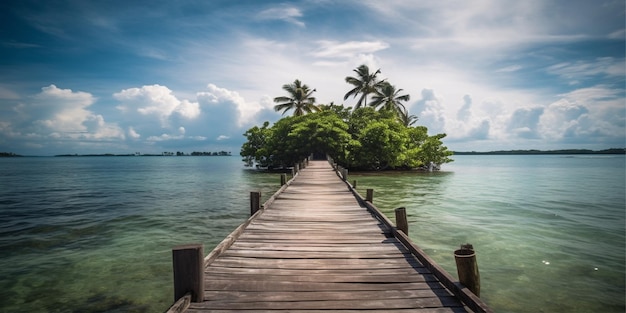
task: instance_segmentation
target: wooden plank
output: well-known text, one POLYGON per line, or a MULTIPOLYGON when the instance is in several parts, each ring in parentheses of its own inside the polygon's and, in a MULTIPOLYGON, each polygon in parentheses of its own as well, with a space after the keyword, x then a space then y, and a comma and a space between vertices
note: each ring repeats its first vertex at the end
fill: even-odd
POLYGON ((230 279, 209 279, 205 281, 205 291, 242 291, 259 292, 270 291, 277 292, 281 291, 298 292, 323 291, 343 291, 347 290, 356 291, 370 290, 374 291, 389 290, 403 290, 426 289, 440 289, 445 287, 436 281, 404 283, 396 283, 392 282, 384 283, 349 283, 345 282, 341 283, 321 282, 276 281, 258 281, 252 283, 248 281, 238 281, 230 279))
POLYGON ((299 275, 303 276, 312 275, 318 276, 325 275, 342 275, 357 276, 374 275, 383 276, 402 275, 425 274, 429 273, 428 269, 421 267, 411 267, 405 265, 401 267, 368 269, 360 268, 334 269, 306 268, 296 269, 274 268, 257 268, 229 266, 231 264, 225 264, 226 266, 212 266, 204 273, 209 277, 216 273, 231 275, 253 274, 254 275, 272 275, 276 276, 280 275, 293 276, 299 275))
POLYGON ((433 308, 445 306, 454 307, 462 307, 462 305, 455 297, 449 296, 447 297, 413 298, 414 299, 386 299, 364 300, 341 300, 319 301, 288 301, 268 302, 264 301, 241 303, 226 301, 215 301, 193 304, 193 308, 230 309, 237 309, 241 310, 250 309, 262 309, 283 310, 304 309, 333 310, 352 309, 356 307, 367 310, 372 309, 397 309, 420 308, 433 308))
POLYGON ((321 301, 344 300, 363 300, 406 299, 413 299, 439 297, 449 297, 453 295, 445 289, 435 289, 425 288, 423 289, 395 290, 364 290, 344 292, 330 291, 295 292, 291 291, 241 292, 234 293, 226 291, 211 291, 205 293, 205 299, 212 301, 251 302, 260 302, 267 301, 271 302, 284 301, 321 301))
MULTIPOLYGON (((468 312, 464 309, 459 307, 442 307, 440 308, 423 308, 415 309, 417 308, 405 309, 390 309, 388 308, 380 310, 368 310, 367 313, 386 313, 390 312, 399 313, 451 313, 468 312)), ((241 309, 237 310, 221 309, 210 309, 204 308, 198 309, 190 308, 185 312, 194 313, 236 313, 240 312, 253 313, 265 313, 269 310, 262 310, 250 309, 243 311, 241 309)), ((293 309, 285 312, 296 313, 319 313, 319 310, 310 310, 293 309)), ((363 310, 342 310, 339 312, 346 313, 363 313, 363 310)))
POLYGON ((292 269, 301 270, 315 268, 320 270, 371 269, 405 268, 410 267, 414 269, 423 267, 420 263, 414 260, 402 258, 386 259, 266 259, 254 258, 232 257, 221 257, 211 264, 211 267, 253 268, 263 269, 264 268, 269 269, 273 268, 284 269, 292 269))
POLYGON ((253 284, 258 282, 279 281, 308 282, 320 282, 343 283, 401 283, 424 282, 437 282, 436 277, 430 274, 412 275, 401 274, 395 275, 342 275, 338 274, 334 275, 276 275, 239 274, 235 275, 231 273, 222 273, 212 272, 207 274, 205 281, 206 285, 207 280, 218 279, 224 280, 234 277, 240 282, 245 282, 249 284, 253 284))
POLYGON ((264 312, 278 310, 293 312, 315 312, 319 310, 339 310, 347 312, 365 309, 374 312, 418 312, 433 313, 466 312, 466 308, 411 252, 402 241, 394 237, 395 230, 371 212, 325 162, 310 162, 309 166, 300 171, 252 217, 212 254, 205 270, 204 291, 205 302, 191 304, 187 312, 264 312))

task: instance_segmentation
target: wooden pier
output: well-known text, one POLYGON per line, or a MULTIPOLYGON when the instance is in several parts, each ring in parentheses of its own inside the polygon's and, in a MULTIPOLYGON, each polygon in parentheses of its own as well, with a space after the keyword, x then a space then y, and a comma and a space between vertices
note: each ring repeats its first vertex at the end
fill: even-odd
POLYGON ((189 275, 191 288, 177 283, 177 301, 168 312, 262 312, 270 311, 307 312, 321 311, 424 312, 492 312, 481 300, 442 269, 409 240, 404 231, 400 231, 370 202, 363 199, 351 186, 343 180, 327 161, 312 161, 258 210, 254 194, 251 201, 253 215, 205 257, 197 246, 185 246, 174 249, 175 281, 189 275), (201 255, 188 261, 176 261, 182 254, 195 252, 201 255), (192 288, 203 290, 195 293, 192 288))

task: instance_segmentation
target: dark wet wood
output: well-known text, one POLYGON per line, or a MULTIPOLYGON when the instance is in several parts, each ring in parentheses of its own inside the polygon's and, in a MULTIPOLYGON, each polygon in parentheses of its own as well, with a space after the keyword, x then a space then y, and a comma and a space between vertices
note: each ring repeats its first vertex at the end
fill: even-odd
POLYGON ((373 312, 424 312, 435 313, 471 311, 413 254, 413 250, 395 237, 395 230, 375 215, 355 197, 347 183, 341 180, 326 161, 311 161, 306 168, 300 170, 295 178, 290 181, 243 226, 239 228, 205 260, 204 303, 191 303, 187 312, 264 312, 278 310, 293 312, 317 312, 323 310, 350 312, 369 310, 373 312))

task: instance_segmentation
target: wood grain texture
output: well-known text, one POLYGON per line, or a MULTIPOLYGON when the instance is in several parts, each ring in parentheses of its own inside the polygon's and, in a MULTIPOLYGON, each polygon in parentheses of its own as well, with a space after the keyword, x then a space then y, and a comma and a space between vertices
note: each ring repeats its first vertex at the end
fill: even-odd
POLYGON ((361 310, 376 312, 414 312, 435 313, 468 312, 467 307, 439 282, 437 278, 394 235, 394 231, 358 201, 348 186, 325 161, 311 161, 306 168, 302 168, 294 179, 272 198, 272 202, 247 222, 245 228, 239 229, 227 247, 214 254, 205 269, 204 303, 191 303, 187 312, 265 312, 279 310, 287 312, 307 312, 330 311, 355 312, 361 310))

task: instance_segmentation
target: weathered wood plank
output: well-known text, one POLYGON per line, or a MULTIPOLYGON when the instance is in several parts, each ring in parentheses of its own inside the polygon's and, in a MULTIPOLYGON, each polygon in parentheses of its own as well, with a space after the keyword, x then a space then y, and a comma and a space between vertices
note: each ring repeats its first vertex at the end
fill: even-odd
POLYGON ((245 292, 211 291, 205 293, 205 299, 212 301, 224 301, 239 302, 243 303, 248 302, 257 302, 298 301, 321 301, 344 300, 358 300, 413 299, 439 297, 450 297, 452 294, 445 289, 433 289, 425 288, 423 289, 393 290, 367 290, 343 292, 331 291, 292 292, 288 291, 245 292))
POLYGON ((234 309, 266 309, 281 310, 304 309, 332 310, 353 309, 356 307, 366 310, 373 309, 397 309, 420 308, 433 308, 445 306, 454 307, 462 307, 462 304, 455 298, 451 296, 445 297, 440 295, 440 297, 404 299, 386 299, 364 300, 341 300, 319 301, 287 301, 269 302, 263 301, 242 303, 226 301, 215 301, 193 304, 193 308, 234 309))
POLYGON ((231 257, 221 257, 211 264, 211 267, 255 268, 264 269, 278 268, 281 269, 293 269, 300 270, 313 268, 323 270, 368 269, 376 269, 405 268, 410 267, 417 270, 423 267, 418 261, 403 258, 385 259, 267 259, 253 258, 231 257))
POLYGON ((359 291, 370 290, 374 291, 389 290, 401 290, 440 289, 445 287, 435 281, 404 283, 396 283, 392 282, 386 283, 350 283, 312 282, 282 281, 258 281, 251 283, 248 281, 235 281, 231 279, 214 279, 205 281, 205 292, 210 291, 242 291, 259 292, 270 291, 277 292, 281 291, 298 292, 325 291, 359 291))
POLYGON ((206 270, 206 275, 212 275, 216 273, 230 275, 239 275, 243 274, 256 275, 269 275, 280 276, 278 275, 294 276, 299 275, 303 276, 310 275, 308 276, 337 275, 359 276, 372 275, 383 276, 402 275, 412 275, 416 273, 425 274, 429 273, 425 267, 417 267, 415 268, 406 266, 391 268, 379 268, 361 269, 357 268, 339 269, 317 269, 319 268, 310 269, 258 268, 222 266, 215 266, 215 265, 206 270))
POLYGON ((252 217, 212 256, 205 269, 204 292, 205 302, 191 304, 187 312, 265 312, 277 310, 288 312, 316 312, 320 310, 351 312, 366 310, 373 312, 414 312, 435 313, 466 312, 466 308, 411 252, 402 241, 394 237, 394 231, 359 202, 345 182, 324 162, 310 162, 308 167, 303 169, 274 195, 271 202, 252 217))
MULTIPOLYGON (((388 308, 380 310, 368 310, 367 313, 386 313, 390 312, 399 313, 455 313, 468 312, 467 310, 461 307, 443 307, 441 308, 426 308, 396 309, 392 309, 388 308)), ((269 311, 267 310, 257 310, 255 309, 245 310, 237 309, 239 310, 219 309, 204 309, 206 308, 198 309, 190 308, 185 312, 194 313, 235 313, 239 312, 254 313, 264 313, 269 311)), ((307 310, 293 309, 283 312, 296 313, 319 313, 321 310, 307 310)), ((341 310, 340 313, 363 313, 363 310, 341 310)))
MULTIPOLYGON (((251 284, 261 280, 265 282, 270 281, 282 281, 305 282, 321 282, 344 283, 400 283, 423 282, 432 282, 437 281, 436 277, 430 274, 412 275, 401 274, 395 275, 342 275, 338 274, 334 275, 304 275, 300 274, 294 275, 278 275, 256 274, 237 274, 236 277, 241 282, 245 281, 251 284)), ((234 276, 233 273, 228 273, 210 272, 205 279, 205 284, 208 280, 215 279, 228 279, 234 276)))

